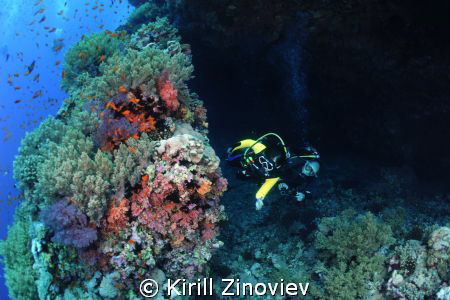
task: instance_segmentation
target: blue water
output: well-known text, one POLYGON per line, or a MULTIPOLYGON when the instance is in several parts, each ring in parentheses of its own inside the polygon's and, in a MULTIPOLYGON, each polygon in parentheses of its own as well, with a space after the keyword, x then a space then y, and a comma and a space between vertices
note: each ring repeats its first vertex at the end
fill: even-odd
MULTIPOLYGON (((105 30, 113 30, 126 20, 132 9, 126 1, 111 0, 105 1, 91 1, 45 0, 41 1, 19 0, 3 0, 0 9, 0 31, 2 35, 0 42, 0 176, 0 238, 6 238, 7 228, 11 223, 19 192, 14 186, 15 182, 12 175, 12 165, 21 140, 27 131, 31 131, 45 118, 56 113, 66 94, 59 88, 65 52, 84 35, 105 30), (64 46, 58 53, 52 49, 55 39, 64 38, 63 42, 64 46), (36 66, 29 76, 23 75, 34 60, 36 66), (33 99, 33 95, 38 94, 40 89, 43 95, 33 99), (9 75, 13 79, 12 87, 8 82, 9 75), (39 73, 39 83, 33 79, 39 73), (43 12, 34 16, 42 7, 43 12), (13 73, 18 73, 20 77, 15 77, 13 73), (39 22, 45 15, 45 21, 39 22), (13 88, 21 86, 19 91, 13 88), (55 32, 48 32, 55 28, 55 32), (58 60, 61 64, 55 65, 58 60)), ((8 299, 8 294, 1 270, 0 299, 8 299)))

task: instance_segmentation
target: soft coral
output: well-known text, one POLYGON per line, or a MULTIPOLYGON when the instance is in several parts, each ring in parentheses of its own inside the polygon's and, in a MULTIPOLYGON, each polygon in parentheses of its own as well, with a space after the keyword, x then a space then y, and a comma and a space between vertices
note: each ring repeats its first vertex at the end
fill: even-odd
POLYGON ((45 224, 49 226, 54 232, 54 236, 52 240, 69 246, 74 246, 78 248, 84 248, 90 245, 93 241, 97 240, 97 232, 95 229, 88 226, 87 218, 76 206, 69 204, 65 199, 51 205, 42 212, 41 217, 45 224))
POLYGON ((169 112, 174 112, 178 109, 179 105, 178 96, 178 92, 167 78, 167 76, 161 76, 158 81, 159 94, 169 112))
POLYGON ((112 206, 108 211, 106 221, 106 229, 107 231, 116 233, 127 226, 128 221, 128 217, 127 214, 129 210, 129 201, 125 198, 123 198, 117 206, 112 206))

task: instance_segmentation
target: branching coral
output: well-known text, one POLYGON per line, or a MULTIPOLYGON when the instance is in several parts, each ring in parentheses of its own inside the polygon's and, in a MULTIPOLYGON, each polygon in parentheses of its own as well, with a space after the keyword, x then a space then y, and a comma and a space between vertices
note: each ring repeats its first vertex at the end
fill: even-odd
POLYGON ((335 259, 339 262, 343 262, 347 263, 356 258, 371 255, 375 253, 383 247, 390 244, 394 241, 392 237, 392 233, 390 227, 377 219, 373 214, 369 213, 362 215, 358 215, 354 210, 346 210, 342 215, 332 218, 324 218, 321 220, 315 242, 316 248, 322 251, 323 255, 331 259, 335 259))
POLYGON ((323 218, 319 225, 319 230, 316 235, 315 246, 319 251, 319 255, 323 256, 325 268, 320 268, 323 278, 324 293, 323 297, 337 299, 346 299, 365 298, 372 293, 374 293, 380 288, 383 279, 384 265, 386 258, 382 251, 383 248, 389 246, 393 241, 391 229, 388 225, 382 224, 373 214, 358 215, 355 211, 347 210, 337 217, 331 218, 323 218))

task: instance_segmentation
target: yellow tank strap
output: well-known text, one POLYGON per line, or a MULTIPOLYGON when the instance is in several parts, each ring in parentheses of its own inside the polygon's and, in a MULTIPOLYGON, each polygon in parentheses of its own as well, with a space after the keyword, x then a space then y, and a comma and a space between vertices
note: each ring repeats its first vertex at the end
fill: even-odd
POLYGON ((259 189, 256 194, 256 199, 261 200, 263 200, 267 195, 273 187, 279 180, 280 178, 278 177, 276 178, 272 178, 266 179, 262 186, 259 189))
POLYGON ((255 154, 257 154, 266 149, 266 147, 264 144, 260 143, 259 142, 255 144, 256 141, 251 139, 246 139, 239 142, 239 145, 234 148, 233 148, 232 152, 236 151, 237 150, 251 147, 255 154))

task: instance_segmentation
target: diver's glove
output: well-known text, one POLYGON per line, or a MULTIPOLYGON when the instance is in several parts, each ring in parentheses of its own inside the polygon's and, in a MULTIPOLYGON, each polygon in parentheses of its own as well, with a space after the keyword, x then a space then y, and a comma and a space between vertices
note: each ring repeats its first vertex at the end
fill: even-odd
POLYGON ((263 199, 257 199, 255 203, 256 209, 257 210, 261 210, 262 206, 263 208, 264 202, 263 204, 263 199))
POLYGON ((295 196, 296 200, 299 202, 303 201, 305 197, 305 194, 301 192, 297 192, 295 196))

